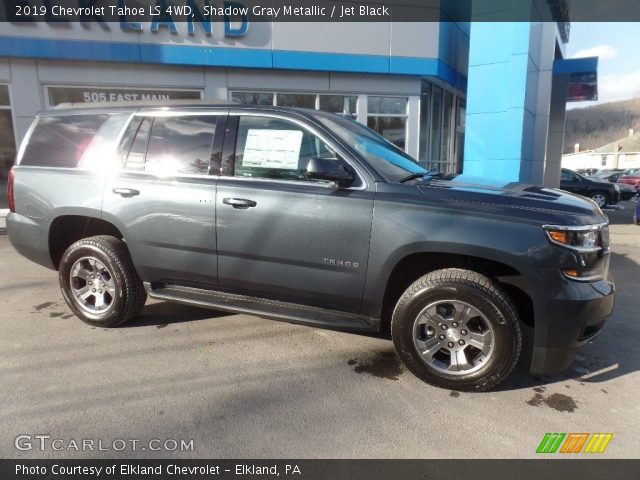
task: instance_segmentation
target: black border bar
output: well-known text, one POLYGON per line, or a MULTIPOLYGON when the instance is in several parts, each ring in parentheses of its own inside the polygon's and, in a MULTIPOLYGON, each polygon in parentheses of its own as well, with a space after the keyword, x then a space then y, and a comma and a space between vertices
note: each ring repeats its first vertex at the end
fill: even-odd
POLYGON ((179 459, 147 460, 122 459, 116 460, 60 460, 6 459, 0 460, 0 476, 3 480, 18 479, 50 479, 65 480, 88 479, 122 480, 147 478, 200 480, 207 479, 280 479, 318 480, 322 479, 341 480, 413 480, 417 479, 442 480, 462 479, 489 480, 511 479, 526 480, 598 480, 627 478, 640 470, 640 460, 609 460, 584 458, 567 460, 546 458, 537 460, 329 460, 216 460, 212 459, 190 460, 179 459))
POLYGON ((181 23, 191 21, 208 21, 219 22, 242 18, 250 22, 435 22, 449 21, 454 22, 550 21, 563 22, 627 22, 640 21, 640 2, 636 0, 119 0, 2 0, 0 11, 0 22, 23 23, 56 23, 62 26, 71 22, 97 23, 116 22, 166 22, 181 23), (189 7, 188 13, 183 7, 189 7))

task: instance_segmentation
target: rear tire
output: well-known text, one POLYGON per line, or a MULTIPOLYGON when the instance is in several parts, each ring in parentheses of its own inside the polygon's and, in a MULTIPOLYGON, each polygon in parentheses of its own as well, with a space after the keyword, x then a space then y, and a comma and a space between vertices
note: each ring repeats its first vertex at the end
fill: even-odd
POLYGON ((422 380, 434 386, 463 391, 485 391, 498 385, 511 373, 519 358, 522 342, 520 326, 515 307, 505 292, 487 277, 473 271, 458 269, 445 269, 432 272, 415 281, 404 293, 398 301, 392 317, 392 336, 398 355, 409 370, 422 380))
POLYGON ((59 282, 64 299, 74 314, 87 324, 106 328, 119 326, 138 314, 142 309, 146 301, 146 293, 143 285, 135 270, 125 243, 114 237, 103 235, 80 240, 72 244, 64 253, 59 264, 59 282))

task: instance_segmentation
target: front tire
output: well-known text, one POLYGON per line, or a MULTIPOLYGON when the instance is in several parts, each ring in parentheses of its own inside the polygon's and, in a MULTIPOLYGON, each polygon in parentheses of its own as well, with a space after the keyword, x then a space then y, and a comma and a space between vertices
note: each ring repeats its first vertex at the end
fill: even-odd
POLYGON ((126 245, 120 240, 114 237, 103 235, 80 240, 71 245, 64 253, 59 265, 59 282, 64 299, 71 310, 84 322, 92 326, 105 327, 114 327, 119 326, 138 314, 144 306, 146 299, 146 293, 133 265, 126 245))
POLYGON ((459 269, 445 269, 432 272, 415 281, 400 298, 392 315, 392 338, 398 354, 409 370, 422 380, 435 386, 462 391, 485 391, 498 385, 511 373, 519 358, 522 342, 519 321, 515 308, 508 296, 493 282, 487 277, 472 271, 459 269))
POLYGON ((606 193, 602 191, 595 191, 590 194, 590 198, 596 203, 599 208, 603 208, 607 206, 610 202, 607 193, 606 193))

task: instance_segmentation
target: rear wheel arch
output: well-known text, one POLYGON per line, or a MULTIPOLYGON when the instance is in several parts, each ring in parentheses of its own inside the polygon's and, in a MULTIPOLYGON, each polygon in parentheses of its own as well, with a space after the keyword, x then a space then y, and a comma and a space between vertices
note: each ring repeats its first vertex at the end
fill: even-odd
POLYGON ((48 238, 48 243, 51 260, 55 268, 58 269, 62 256, 67 248, 77 241, 86 238, 99 235, 107 235, 122 240, 123 236, 120 230, 113 224, 100 218, 86 215, 62 215, 55 218, 51 223, 49 227, 48 238))

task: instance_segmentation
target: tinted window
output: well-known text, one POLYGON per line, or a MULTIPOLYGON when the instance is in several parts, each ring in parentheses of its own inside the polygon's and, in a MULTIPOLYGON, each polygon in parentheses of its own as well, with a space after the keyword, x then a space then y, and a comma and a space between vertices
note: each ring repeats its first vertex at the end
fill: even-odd
POLYGON ((310 181, 305 174, 309 158, 336 158, 336 153, 319 138, 294 123, 284 120, 272 118, 252 116, 246 116, 239 119, 236 153, 235 176, 243 176, 265 178, 273 178, 310 181))
POLYGON ((107 118, 107 114, 94 114, 90 115, 78 115, 43 117, 39 119, 26 147, 21 165, 67 167, 76 167, 85 150, 90 143, 98 129, 107 118))
MULTIPOLYGON (((148 136, 152 121, 152 117, 145 117, 139 125, 128 154, 125 167, 127 170, 142 171, 144 170, 144 158, 148 136)), ((126 137, 123 142, 127 141, 126 137)))
POLYGON ((209 115, 202 115, 198 116, 181 116, 155 117, 151 130, 146 156, 145 171, 160 175, 183 174, 208 174, 209 164, 217 117, 209 115))
POLYGON ((577 177, 572 173, 568 171, 564 170, 562 170, 561 173, 561 180, 568 181, 573 181, 577 180, 577 177))
POLYGON ((107 170, 111 171, 120 166, 120 163, 114 163, 113 148, 115 142, 131 114, 125 113, 120 114, 111 114, 102 125, 91 141, 78 165, 80 168, 98 171, 107 170))

